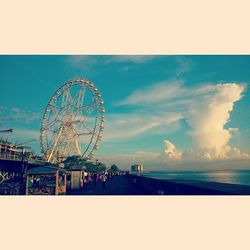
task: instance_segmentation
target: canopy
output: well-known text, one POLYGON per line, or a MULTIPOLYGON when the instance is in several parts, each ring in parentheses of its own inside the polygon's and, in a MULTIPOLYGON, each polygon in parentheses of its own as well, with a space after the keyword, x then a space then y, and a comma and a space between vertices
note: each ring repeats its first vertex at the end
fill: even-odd
POLYGON ((28 170, 26 174, 28 175, 43 174, 55 174, 57 171, 65 173, 68 172, 64 169, 55 167, 47 166, 37 166, 39 167, 35 167, 28 170))

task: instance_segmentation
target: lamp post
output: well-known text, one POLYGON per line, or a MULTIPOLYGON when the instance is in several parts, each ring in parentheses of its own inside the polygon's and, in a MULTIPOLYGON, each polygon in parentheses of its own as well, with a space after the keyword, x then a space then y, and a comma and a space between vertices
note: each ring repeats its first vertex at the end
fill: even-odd
POLYGON ((25 181, 23 180, 26 180, 27 164, 25 164, 25 149, 27 149, 31 147, 23 146, 19 146, 20 149, 22 149, 21 154, 21 194, 24 194, 25 192, 25 186, 27 185, 24 185, 25 181))

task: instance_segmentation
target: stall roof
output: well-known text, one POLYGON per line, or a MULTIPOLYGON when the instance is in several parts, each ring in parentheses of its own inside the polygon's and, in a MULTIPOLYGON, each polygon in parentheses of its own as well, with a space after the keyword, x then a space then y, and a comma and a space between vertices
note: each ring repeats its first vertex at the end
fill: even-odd
POLYGON ((67 171, 64 169, 55 167, 47 166, 40 166, 32 168, 27 171, 27 175, 34 174, 54 174, 57 172, 55 171, 64 172, 66 173, 67 171))

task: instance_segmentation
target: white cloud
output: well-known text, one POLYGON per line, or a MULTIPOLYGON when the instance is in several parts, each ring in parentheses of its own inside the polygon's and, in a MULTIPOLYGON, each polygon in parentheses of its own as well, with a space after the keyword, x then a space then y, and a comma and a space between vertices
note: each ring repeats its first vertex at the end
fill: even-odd
POLYGON ((6 135, 6 139, 14 144, 23 144, 24 142, 24 146, 28 146, 31 147, 31 150, 35 150, 36 152, 40 152, 40 142, 39 138, 40 134, 39 130, 30 129, 14 128, 13 132, 6 135))
POLYGON ((129 114, 116 114, 107 116, 107 120, 105 124, 104 137, 105 141, 130 139, 131 138, 146 133, 152 135, 152 134, 163 133, 167 134, 175 129, 177 122, 183 117, 179 114, 171 113, 162 113, 153 115, 142 113, 133 113, 129 114))
POLYGON ((191 65, 192 65, 191 61, 186 58, 188 57, 178 56, 177 56, 173 58, 175 59, 175 60, 178 64, 177 70, 176 73, 178 78, 181 74, 182 74, 189 71, 191 69, 191 65))
POLYGON ((19 138, 25 140, 31 140, 29 139, 39 140, 40 132, 39 130, 27 129, 22 129, 16 128, 18 129, 14 129, 13 134, 14 137, 15 135, 15 138, 19 138))
POLYGON ((112 55, 114 56, 110 56, 108 60, 110 62, 128 62, 139 63, 143 63, 151 60, 155 58, 157 56, 153 55, 112 55))
POLYGON ((9 122, 9 121, 13 122, 14 121, 24 123, 29 123, 34 120, 40 119, 41 118, 41 114, 37 112, 27 111, 29 110, 23 110, 19 108, 15 107, 11 108, 7 107, 3 107, 5 108, 0 109, 0 117, 1 121, 5 122, 9 122))
POLYGON ((191 148, 183 151, 183 152, 178 150, 174 144, 166 140, 164 140, 164 144, 165 148, 164 152, 160 155, 159 159, 166 162, 172 161, 171 162, 177 161, 188 162, 195 162, 193 161, 199 162, 221 160, 233 160, 250 159, 250 154, 245 152, 243 152, 238 148, 229 146, 225 146, 218 156, 218 150, 214 147, 215 148, 191 148))
POLYGON ((167 156, 168 159, 173 160, 180 160, 182 157, 182 152, 178 150, 177 149, 175 145, 171 142, 168 140, 164 140, 165 145, 165 149, 164 151, 165 155, 162 157, 167 156))
POLYGON ((67 58, 67 62, 73 66, 73 67, 80 68, 87 71, 91 70, 91 67, 97 65, 97 64, 101 64, 103 65, 115 62, 117 63, 121 63, 130 62, 138 64, 140 63, 144 63, 148 61, 152 60, 157 56, 151 55, 106 55, 102 56, 96 55, 72 55, 74 56, 70 56, 67 58))
MULTIPOLYGON (((249 154, 243 153, 239 149, 230 144, 230 140, 234 134, 239 133, 239 129, 233 128, 224 128, 230 119, 230 113, 233 109, 235 103, 241 99, 245 86, 237 83, 211 84, 204 84, 199 86, 189 87, 185 85, 183 81, 177 80, 157 83, 143 89, 138 89, 117 104, 122 105, 130 105, 138 107, 143 107, 149 113, 142 112, 127 114, 123 114, 107 115, 107 121, 105 125, 104 136, 104 141, 121 140, 132 138, 141 135, 151 135, 160 131, 169 134, 169 125, 175 125, 180 119, 185 119, 191 128, 188 134, 193 140, 193 148, 181 152, 170 140, 165 140, 165 155, 167 160, 195 160, 234 159, 248 158, 249 154), (166 112, 170 110, 172 113, 166 112)), ((102 57, 102 61, 98 56, 90 56, 71 56, 70 59, 73 65, 88 68, 100 62, 106 64, 114 62, 121 63, 129 62, 138 63, 143 63, 154 59, 154 56, 119 55, 102 57)), ((178 76, 190 70, 190 62, 183 57, 175 57, 178 66, 175 72, 178 76)), ((159 153, 154 152, 155 156, 159 153)))
POLYGON ((225 126, 230 119, 230 113, 233 109, 235 103, 241 99, 246 86, 243 84, 234 83, 212 84, 206 84, 193 87, 186 87, 183 82, 179 81, 167 82, 158 83, 144 89, 135 91, 130 95, 119 103, 121 105, 132 105, 141 106, 147 109, 153 108, 155 110, 171 110, 185 119, 192 129, 187 134, 192 137, 194 146, 193 149, 186 151, 181 154, 172 143, 167 140, 165 142, 165 154, 168 159, 181 159, 182 157, 186 159, 200 159, 207 160, 237 158, 245 158, 249 157, 247 153, 243 153, 238 149, 230 145, 230 140, 234 134, 239 133, 239 129, 233 128, 226 129, 225 126))
POLYGON ((226 125, 230 118, 230 113, 233 109, 234 103, 240 100, 242 96, 245 86, 234 83, 229 83, 225 84, 218 84, 213 86, 213 90, 214 94, 208 95, 203 96, 190 106, 187 115, 187 121, 193 129, 189 133, 193 140, 197 151, 207 152, 203 156, 208 159, 221 158, 227 158, 231 151, 228 151, 228 144, 232 134, 230 130, 225 128, 225 124, 226 125))
POLYGON ((249 156, 243 157, 233 157, 221 160, 221 159, 206 160, 202 158, 197 158, 197 155, 187 158, 186 156, 179 160, 171 159, 167 158, 164 152, 164 158, 162 153, 147 151, 139 151, 129 154, 116 154, 101 156, 97 158, 108 166, 113 164, 117 164, 121 169, 125 169, 130 170, 131 165, 137 163, 143 163, 145 171, 152 170, 167 170, 171 171, 182 170, 202 170, 208 170, 215 169, 213 170, 224 169, 235 169, 236 167, 239 169, 249 169, 249 156))
POLYGON ((73 67, 82 69, 83 70, 87 71, 91 70, 91 67, 96 64, 98 63, 98 59, 96 57, 88 55, 72 55, 67 58, 67 63, 68 63, 73 66, 73 67))
POLYGON ((120 105, 150 105, 156 103, 160 103, 168 101, 175 98, 175 97, 179 96, 183 93, 187 91, 183 87, 183 82, 181 81, 176 81, 178 80, 170 82, 167 81, 158 83, 151 86, 143 89, 139 89, 135 91, 130 95, 126 98, 118 103, 120 105))
POLYGON ((144 159, 155 159, 160 156, 160 153, 156 152, 146 151, 137 151, 135 154, 135 155, 143 160, 144 159))

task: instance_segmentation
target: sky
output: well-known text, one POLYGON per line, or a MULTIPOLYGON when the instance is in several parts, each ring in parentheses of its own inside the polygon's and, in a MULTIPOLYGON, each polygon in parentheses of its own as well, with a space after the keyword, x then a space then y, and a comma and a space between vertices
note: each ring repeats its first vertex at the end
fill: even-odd
POLYGON ((58 88, 71 79, 77 77, 82 77, 91 81, 96 85, 102 94, 106 111, 105 116, 106 120, 100 149, 95 153, 96 157, 108 165, 115 164, 125 169, 129 169, 131 164, 138 163, 143 163, 146 170, 186 170, 219 169, 243 169, 250 168, 250 92, 249 88, 250 80, 250 56, 244 55, 221 56, 217 55, 157 55, 31 55, 0 56, 0 129, 13 128, 15 132, 1 135, 4 139, 8 139, 14 143, 20 143, 35 139, 29 145, 36 153, 40 153, 40 147, 39 134, 42 116, 48 102, 58 88))

